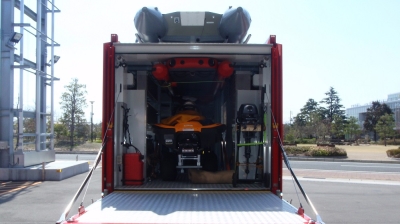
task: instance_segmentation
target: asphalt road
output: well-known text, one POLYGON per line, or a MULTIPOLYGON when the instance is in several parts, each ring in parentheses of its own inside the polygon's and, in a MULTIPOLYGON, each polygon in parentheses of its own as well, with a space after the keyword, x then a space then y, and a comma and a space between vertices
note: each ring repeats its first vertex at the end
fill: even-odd
MULTIPOLYGON (((31 182, 20 182, 2 183, 2 186, 21 184, 15 187, 15 190, 10 193, 0 193, 0 224, 54 224, 59 218, 87 175, 87 172, 61 181, 31 182)), ((86 189, 82 192, 82 196, 73 204, 69 217, 76 213, 81 202, 86 206, 90 205, 92 201, 101 198, 101 169, 97 169, 94 174, 84 199, 83 196, 86 189)))
MULTIPOLYGON (((368 182, 358 182, 334 180, 329 181, 325 180, 300 178, 301 183, 322 219, 325 223, 398 223, 400 219, 400 214, 398 210, 400 190, 400 182, 394 182, 388 183, 383 181, 379 181, 374 183, 368 182)), ((9 186, 14 187, 13 191, 6 193, 0 191, 0 224, 10 224, 31 223, 40 224, 55 223, 58 219, 88 173, 84 173, 61 181, 33 182, 3 182, 0 186, 9 186)), ((285 177, 283 183, 283 199, 291 202, 296 207, 302 204, 305 209, 306 214, 313 218, 315 217, 314 213, 301 194, 300 191, 289 177, 285 177)), ((96 169, 85 198, 80 197, 73 205, 69 216, 76 213, 82 200, 84 206, 90 205, 93 200, 100 198, 101 180, 101 169, 96 169)), ((80 154, 78 160, 94 160, 95 155, 90 155, 87 158, 80 154)), ((305 166, 301 163, 292 163, 292 166, 305 166)), ((324 162, 315 162, 326 165, 321 166, 331 166, 324 162)), ((347 169, 353 169, 356 167, 350 167, 342 166, 347 169)), ((344 165, 354 163, 344 163, 344 165)))
POLYGON ((360 171, 379 172, 400 173, 400 164, 384 163, 369 163, 347 162, 329 162, 323 161, 325 162, 315 161, 290 161, 290 164, 293 169, 302 169, 325 170, 329 170, 352 171, 360 171))
MULTIPOLYGON (((342 182, 328 182, 317 180, 306 180, 302 179, 301 183, 322 219, 327 224, 337 224, 341 223, 350 224, 364 224, 381 223, 390 224, 399 223, 400 217, 399 209, 400 199, 400 189, 399 185, 387 185, 378 183, 373 184, 342 182)), ((315 218, 313 211, 304 199, 297 188, 298 196, 291 180, 284 180, 283 185, 283 200, 292 201, 292 205, 299 207, 299 199, 305 209, 305 213, 311 217, 315 218)))
MULTIPOLYGON (((349 224, 356 223, 397 223, 400 219, 400 214, 398 210, 400 190, 399 186, 380 184, 350 183, 301 180, 302 185, 324 222, 328 224, 333 223, 345 223, 349 224)), ((83 180, 87 174, 82 174, 60 181, 37 182, 27 187, 11 193, 0 195, 0 224, 22 224, 27 223, 42 224, 55 223, 59 218, 61 214, 83 180)), ((283 199, 291 201, 296 208, 300 204, 298 198, 305 209, 306 214, 312 217, 315 217, 311 209, 301 195, 297 196, 293 183, 289 180, 283 180, 283 199)), ((90 205, 92 199, 96 199, 100 197, 100 177, 101 173, 99 168, 95 172, 85 199, 83 205, 86 206, 90 205)), ((77 213, 77 209, 82 199, 80 198, 72 207, 70 215, 77 213)))

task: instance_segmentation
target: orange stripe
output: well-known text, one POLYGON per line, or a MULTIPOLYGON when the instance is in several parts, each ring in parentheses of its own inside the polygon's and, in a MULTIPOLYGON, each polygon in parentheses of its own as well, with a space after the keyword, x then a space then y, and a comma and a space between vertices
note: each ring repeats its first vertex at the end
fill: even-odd
MULTIPOLYGON (((14 192, 25 189, 26 188, 37 185, 43 182, 38 181, 40 182, 33 182, 25 183, 19 187, 11 189, 12 190, 8 190, 4 192, 0 192, 0 196, 8 194, 14 192)), ((12 186, 5 186, 6 188, 9 187, 14 187, 12 186)), ((2 190, 4 189, 3 187, 2 190)))

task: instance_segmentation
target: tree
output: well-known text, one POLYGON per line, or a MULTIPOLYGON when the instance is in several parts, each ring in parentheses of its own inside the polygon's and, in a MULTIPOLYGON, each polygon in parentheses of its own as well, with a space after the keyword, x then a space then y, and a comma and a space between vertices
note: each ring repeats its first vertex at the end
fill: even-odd
POLYGON ((68 128, 65 124, 61 123, 54 123, 54 131, 55 137, 56 139, 60 139, 61 137, 69 135, 68 134, 68 128))
POLYGON ((312 135, 316 137, 317 141, 322 135, 323 140, 324 139, 328 129, 329 129, 329 126, 321 116, 321 114, 317 112, 315 112, 311 114, 311 120, 308 124, 309 132, 313 134, 312 135))
POLYGON ((373 101, 371 107, 367 109, 366 116, 363 125, 366 130, 374 133, 374 141, 378 140, 377 139, 377 132, 375 128, 381 116, 385 114, 393 114, 392 110, 384 103, 381 104, 381 103, 377 101, 373 101))
POLYGON ((86 121, 84 122, 80 121, 76 126, 76 129, 75 136, 79 139, 86 141, 89 137, 90 130, 90 126, 86 121))
POLYGON ((290 143, 290 144, 294 143, 295 138, 292 130, 292 125, 286 123, 283 127, 284 127, 284 141, 290 143))
POLYGON ((327 105, 327 107, 323 108, 321 108, 322 112, 324 115, 329 121, 331 123, 333 122, 335 114, 336 115, 341 116, 343 120, 345 117, 345 111, 341 108, 343 108, 343 105, 340 104, 341 99, 339 98, 338 94, 334 89, 333 87, 330 87, 330 90, 324 94, 327 96, 327 97, 323 99, 320 103, 323 103, 327 105))
POLYGON ((311 138, 319 133, 320 124, 323 118, 320 113, 319 108, 319 104, 315 100, 310 98, 303 107, 300 111, 302 111, 294 117, 292 126, 293 128, 291 133, 296 137, 300 137, 301 139, 306 136, 307 137, 311 138))
POLYGON ((36 119, 34 118, 29 118, 25 117, 23 121, 24 131, 26 133, 31 133, 35 134, 36 132, 36 119))
POLYGON ((101 137, 102 131, 102 122, 98 122, 100 123, 94 124, 93 129, 93 138, 95 139, 100 138, 102 141, 102 135, 101 137))
POLYGON ((330 130, 333 135, 337 138, 343 138, 345 125, 346 122, 341 115, 335 114, 334 114, 332 123, 331 124, 331 130, 330 130))
POLYGON ((380 137, 384 140, 385 147, 386 145, 386 138, 389 137, 390 137, 395 134, 394 127, 395 129, 395 121, 392 115, 386 113, 385 115, 381 116, 376 125, 375 130, 379 133, 380 137))
POLYGON ((70 141, 70 151, 72 151, 74 145, 75 127, 86 120, 83 118, 85 114, 83 108, 87 106, 85 97, 86 93, 86 85, 80 84, 78 83, 78 79, 73 78, 69 84, 65 86, 66 91, 62 94, 61 99, 61 107, 64 111, 62 116, 60 120, 63 124, 67 125, 69 129, 70 141))
POLYGON ((352 116, 352 117, 349 118, 347 122, 344 126, 344 134, 348 135, 350 140, 355 140, 355 136, 361 133, 360 126, 358 124, 358 119, 352 116))
POLYGON ((307 124, 305 116, 302 114, 300 113, 295 116, 293 120, 293 124, 292 124, 296 139, 297 138, 303 139, 304 135, 307 135, 306 130, 306 126, 307 124))
MULTIPOLYGON (((23 122, 23 131, 24 133, 35 134, 36 132, 36 118, 34 118, 24 117, 23 122)), ((26 136, 28 137, 24 137, 24 142, 34 142, 36 139, 36 137, 32 136, 26 136)))
POLYGON ((296 114, 298 115, 294 117, 293 120, 293 124, 295 125, 302 126, 306 126, 307 123, 306 118, 303 114, 299 113, 301 114, 296 114))
POLYGON ((302 112, 299 112, 303 115, 306 122, 310 122, 311 120, 311 114, 312 114, 318 111, 319 105, 315 100, 310 98, 303 107, 303 108, 299 110, 302 112))

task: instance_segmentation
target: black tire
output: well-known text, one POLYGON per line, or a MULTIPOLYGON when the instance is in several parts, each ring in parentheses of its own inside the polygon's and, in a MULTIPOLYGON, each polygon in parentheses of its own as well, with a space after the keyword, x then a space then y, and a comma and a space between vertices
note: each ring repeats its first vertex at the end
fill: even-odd
POLYGON ((173 181, 176 179, 177 173, 177 168, 176 170, 177 162, 177 155, 172 153, 167 153, 169 154, 165 154, 161 163, 160 169, 161 173, 161 177, 163 181, 173 181))

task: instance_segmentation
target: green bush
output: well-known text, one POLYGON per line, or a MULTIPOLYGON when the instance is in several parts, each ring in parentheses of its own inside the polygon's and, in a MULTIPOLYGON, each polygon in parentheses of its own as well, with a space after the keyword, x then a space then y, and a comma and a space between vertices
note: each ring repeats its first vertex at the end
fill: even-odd
POLYGON ((344 149, 335 147, 331 147, 313 146, 288 146, 284 147, 286 153, 289 155, 293 156, 302 155, 314 157, 329 156, 347 156, 347 153, 344 149))
POLYGON ((397 149, 391 149, 386 151, 388 157, 400 158, 400 147, 397 149))
POLYGON ((289 133, 290 134, 286 134, 285 137, 285 141, 286 141, 291 144, 295 142, 295 138, 294 135, 289 133))
POLYGON ((295 143, 298 144, 316 144, 316 139, 314 138, 310 139, 299 139, 295 140, 295 143))
POLYGON ((102 140, 100 139, 95 139, 94 142, 97 143, 102 143, 102 140))
POLYGON ((302 147, 296 146, 288 146, 284 147, 287 154, 290 155, 296 155, 303 154, 309 151, 310 150, 310 146, 300 146, 302 147))
POLYGON ((320 149, 313 149, 315 150, 311 150, 306 154, 308 155, 317 157, 320 156, 328 156, 329 154, 330 153, 326 150, 320 149))
POLYGON ((347 156, 347 152, 343 149, 335 147, 311 147, 309 151, 305 155, 317 157, 324 156, 347 156))

